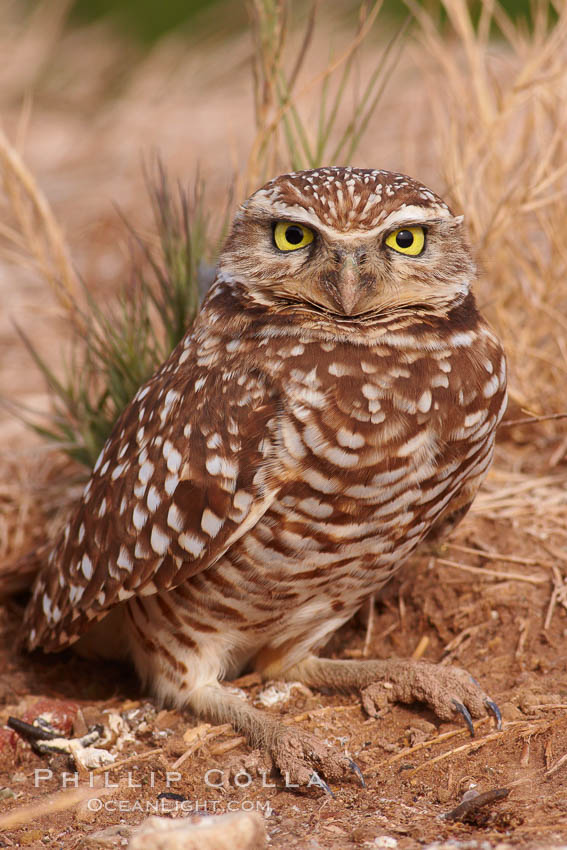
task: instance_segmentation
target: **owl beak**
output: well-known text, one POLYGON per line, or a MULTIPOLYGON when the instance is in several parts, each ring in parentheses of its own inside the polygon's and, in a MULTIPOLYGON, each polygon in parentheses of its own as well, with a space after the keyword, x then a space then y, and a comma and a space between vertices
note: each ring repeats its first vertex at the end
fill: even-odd
POLYGON ((352 315, 360 298, 360 269, 356 258, 351 254, 347 254, 343 261, 338 275, 337 288, 338 299, 343 312, 347 315, 352 315))

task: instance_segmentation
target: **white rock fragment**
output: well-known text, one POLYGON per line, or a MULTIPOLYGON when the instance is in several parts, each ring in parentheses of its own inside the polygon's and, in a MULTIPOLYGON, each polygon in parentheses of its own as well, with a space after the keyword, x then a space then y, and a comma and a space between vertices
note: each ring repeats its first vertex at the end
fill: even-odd
POLYGON ((103 746, 111 746, 120 752, 127 743, 136 743, 136 738, 130 729, 129 725, 121 715, 112 711, 102 712, 105 716, 104 732, 100 742, 103 746))
POLYGON ((165 817, 151 817, 144 821, 133 835, 128 846, 128 850, 236 850, 263 850, 267 845, 267 836, 263 818, 257 812, 238 812, 223 815, 195 816, 173 820, 165 817))
POLYGON ((128 846, 128 838, 132 832, 132 828, 125 825, 110 826, 105 829, 89 834, 83 836, 81 842, 81 847, 85 850, 117 850, 115 849, 128 846))
POLYGON ((73 757, 77 766, 90 770, 113 764, 116 760, 116 756, 101 748, 93 747, 82 747, 79 742, 72 740, 69 747, 69 752, 73 757))
POLYGON ((255 702, 260 704, 265 707, 270 707, 278 704, 287 702, 290 698, 293 689, 298 689, 311 696, 311 691, 304 685, 300 682, 276 682, 266 688, 258 693, 255 702))

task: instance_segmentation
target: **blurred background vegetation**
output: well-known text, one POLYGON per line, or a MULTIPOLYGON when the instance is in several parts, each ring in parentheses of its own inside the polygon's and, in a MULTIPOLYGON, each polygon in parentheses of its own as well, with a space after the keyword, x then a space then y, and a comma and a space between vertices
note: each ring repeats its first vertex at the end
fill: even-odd
MULTIPOLYGON (((189 36, 213 23, 217 34, 247 28, 247 3, 242 0, 146 0, 75 0, 72 7, 71 22, 86 23, 106 19, 122 34, 149 45, 171 31, 186 32, 189 36)), ((501 0, 500 5, 513 19, 524 18, 530 22, 531 0, 501 0)), ((401 0, 385 0, 383 12, 392 19, 404 17, 407 13, 406 3, 401 0)), ((334 7, 343 7, 346 14, 356 15, 359 4, 354 0, 333 0, 334 7)), ((425 7, 431 12, 437 12, 443 20, 442 5, 438 0, 422 0, 418 4, 425 7)), ((469 5, 473 18, 478 18, 482 4, 479 0, 473 0, 469 5)), ((306 4, 296 4, 298 14, 306 4)))

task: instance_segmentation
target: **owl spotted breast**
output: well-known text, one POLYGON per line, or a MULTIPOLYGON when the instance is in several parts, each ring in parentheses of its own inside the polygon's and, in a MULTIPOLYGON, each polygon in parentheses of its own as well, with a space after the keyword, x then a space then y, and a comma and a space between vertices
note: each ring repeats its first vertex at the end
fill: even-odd
POLYGON ((109 655, 128 654, 158 697, 218 722, 230 722, 254 744, 268 748, 277 767, 297 782, 308 783, 313 771, 336 780, 357 766, 311 734, 283 725, 222 688, 221 680, 253 668, 263 675, 358 691, 370 713, 384 682, 392 699, 427 702, 443 720, 460 711, 465 719, 498 709, 466 671, 399 659, 360 662, 320 659, 314 652, 374 593, 378 591, 424 538, 447 530, 465 514, 491 462, 495 432, 506 405, 506 362, 498 341, 478 313, 470 288, 476 273, 461 221, 437 195, 407 176, 377 170, 324 168, 279 176, 251 196, 237 212, 212 285, 194 325, 155 376, 144 385, 121 416, 101 454, 81 500, 38 577, 26 615, 28 646, 54 652, 79 640, 85 651, 109 655))

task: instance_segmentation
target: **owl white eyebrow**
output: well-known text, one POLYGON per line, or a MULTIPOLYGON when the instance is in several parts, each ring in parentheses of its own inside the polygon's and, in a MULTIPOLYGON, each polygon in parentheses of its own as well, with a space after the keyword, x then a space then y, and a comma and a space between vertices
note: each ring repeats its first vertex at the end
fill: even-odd
POLYGON ((397 227, 407 225, 419 226, 455 219, 448 209, 439 205, 432 207, 413 205, 403 206, 387 215, 373 227, 368 229, 349 229, 342 232, 338 231, 333 227, 325 224, 313 213, 301 207, 285 207, 276 203, 271 209, 258 208, 259 215, 269 215, 271 221, 283 221, 305 225, 325 236, 331 241, 350 240, 354 238, 371 239, 397 227))
POLYGON ((383 231, 395 229, 405 226, 419 226, 437 223, 444 221, 454 219, 448 208, 437 205, 433 207, 423 207, 416 205, 407 205, 393 211, 384 218, 377 230, 383 231))
POLYGON ((405 228, 409 229, 417 227, 421 227, 425 229, 432 225, 440 224, 448 219, 436 218, 417 221, 413 219, 402 220, 398 222, 392 227, 391 225, 385 228, 382 226, 380 229, 382 233, 389 234, 405 228))

